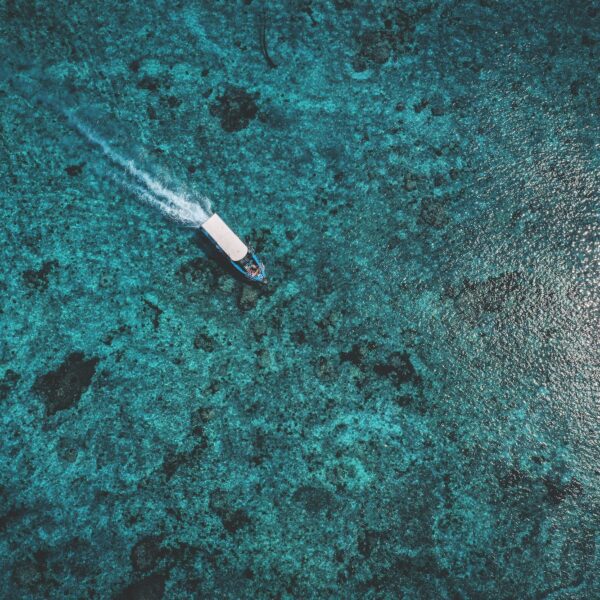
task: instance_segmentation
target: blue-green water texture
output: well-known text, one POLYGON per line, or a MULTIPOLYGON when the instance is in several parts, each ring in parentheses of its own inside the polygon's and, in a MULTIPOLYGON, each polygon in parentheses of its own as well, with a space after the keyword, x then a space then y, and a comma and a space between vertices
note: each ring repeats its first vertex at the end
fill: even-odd
POLYGON ((585 0, 382 0, 74 1, 2 0, 0 15, 0 598, 101 599, 591 599, 600 597, 600 151, 600 5, 585 0), (212 211, 218 213, 263 258, 269 275, 267 287, 245 284, 205 245, 197 228, 212 211))

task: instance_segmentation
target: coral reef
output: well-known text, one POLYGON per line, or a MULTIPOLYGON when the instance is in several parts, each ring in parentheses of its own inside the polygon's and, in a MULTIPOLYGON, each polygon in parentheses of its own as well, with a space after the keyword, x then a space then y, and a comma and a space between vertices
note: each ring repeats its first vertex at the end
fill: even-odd
POLYGON ((351 598, 600 598, 598 428, 598 224, 597 83, 599 10, 584 0, 351 1, 86 2, 11 0, 0 5, 0 222, 0 597, 5 598, 351 598), (203 198, 265 259, 269 287, 249 288, 201 243, 197 233, 169 220, 122 181, 128 170, 75 130, 64 115, 75 114, 122 155, 169 188, 203 198))

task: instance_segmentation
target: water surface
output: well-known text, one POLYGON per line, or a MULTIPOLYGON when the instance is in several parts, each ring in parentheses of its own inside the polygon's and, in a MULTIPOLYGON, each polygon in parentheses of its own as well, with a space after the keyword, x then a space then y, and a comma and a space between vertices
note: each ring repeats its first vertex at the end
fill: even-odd
POLYGON ((598 93, 599 11, 594 3, 579 1, 355 2, 351 0, 267 2, 40 3, 15 0, 3 4, 1 20, 0 201, 0 588, 5 598, 592 598, 598 595, 599 467, 598 450, 599 212, 598 93), (205 251, 193 230, 168 219, 131 186, 141 182, 72 126, 65 113, 77 118, 162 186, 193 201, 202 198, 256 248, 267 264, 271 285, 258 291, 239 282, 205 251))

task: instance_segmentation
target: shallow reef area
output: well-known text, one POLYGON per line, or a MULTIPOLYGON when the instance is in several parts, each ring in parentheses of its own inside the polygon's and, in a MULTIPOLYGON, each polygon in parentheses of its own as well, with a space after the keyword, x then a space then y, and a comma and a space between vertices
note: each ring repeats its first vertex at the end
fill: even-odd
POLYGON ((8 0, 0 4, 0 434, 0 598, 162 598, 567 599, 600 597, 599 303, 599 97, 600 8, 589 1, 427 0, 356 0, 88 2, 8 0), (256 289, 239 281, 203 247, 197 232, 168 220, 120 180, 119 165, 70 126, 64 114, 73 111, 121 153, 171 188, 211 199, 213 209, 256 248, 268 268, 269 286, 256 289))

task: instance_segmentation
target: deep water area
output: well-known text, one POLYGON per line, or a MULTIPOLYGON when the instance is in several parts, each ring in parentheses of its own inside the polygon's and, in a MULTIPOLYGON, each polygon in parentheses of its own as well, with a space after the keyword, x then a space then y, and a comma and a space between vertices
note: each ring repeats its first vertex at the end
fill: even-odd
POLYGON ((600 597, 600 151, 600 4, 582 0, 354 0, 74 1, 2 0, 0 12, 0 598, 245 599, 591 599, 600 597), (204 198, 265 261, 270 284, 257 288, 242 282, 208 250, 197 230, 168 218, 143 196, 128 164, 188 198, 204 198), (111 151, 73 126, 75 116, 110 145, 111 151))

